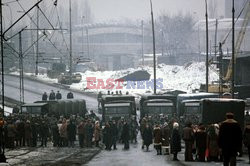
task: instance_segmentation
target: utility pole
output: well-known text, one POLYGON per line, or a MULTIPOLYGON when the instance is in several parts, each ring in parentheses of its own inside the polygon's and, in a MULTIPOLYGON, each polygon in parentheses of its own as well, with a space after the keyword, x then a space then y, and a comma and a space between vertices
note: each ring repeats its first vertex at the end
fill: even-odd
POLYGON ((154 94, 156 94, 156 62, 155 47, 155 39, 154 24, 153 9, 152 4, 152 0, 150 0, 151 12, 152 29, 153 41, 153 61, 154 75, 154 94))
POLYGON ((208 44, 209 46, 208 33, 208 17, 207 4, 207 0, 205 0, 205 4, 206 10, 205 8, 206 12, 205 14, 206 20, 206 92, 208 92, 208 74, 209 70, 208 65, 208 46, 209 48, 208 44))
POLYGON ((232 74, 231 89, 232 97, 234 100, 234 90, 235 74, 235 49, 234 44, 235 46, 234 42, 235 38, 235 20, 234 22, 235 15, 234 0, 232 0, 232 58, 231 56, 232 60, 232 74))
POLYGON ((70 69, 69 68, 70 72, 70 85, 72 82, 72 24, 71 11, 72 13, 71 8, 71 0, 69 0, 69 13, 70 27, 70 51, 69 49, 70 57, 70 62, 69 67, 70 69))
POLYGON ((144 23, 142 19, 141 23, 141 27, 142 37, 142 66, 144 66, 144 23))
POLYGON ((83 23, 84 16, 81 17, 82 31, 82 46, 81 44, 82 48, 82 55, 84 58, 84 39, 83 41, 84 36, 83 38, 84 35, 83 28, 84 30, 83 23))
POLYGON ((214 55, 216 59, 217 51, 217 38, 218 24, 218 19, 216 19, 215 32, 215 43, 214 48, 215 46, 214 53, 214 55))
POLYGON ((90 58, 89 51, 89 37, 88 28, 86 26, 86 30, 87 42, 87 54, 88 58, 90 58))
POLYGON ((39 34, 39 9, 37 6, 37 35, 36 33, 37 37, 36 50, 36 60, 35 64, 36 62, 35 66, 36 64, 35 69, 35 75, 38 75, 38 64, 39 50, 39 40, 38 42, 39 34))
POLYGON ((222 63, 223 57, 222 44, 220 41, 219 46, 219 95, 221 98, 222 90, 223 90, 222 87, 222 69, 223 61, 222 63))
POLYGON ((1 66, 2 70, 1 68, 2 76, 2 109, 3 109, 1 113, 2 113, 2 116, 4 116, 4 55, 3 50, 4 52, 3 41, 3 17, 2 4, 2 0, 0 0, 0 12, 1 28, 1 63, 2 61, 1 66))
POLYGON ((161 30, 162 36, 162 42, 161 46, 162 48, 161 47, 162 51, 162 57, 164 54, 164 34, 163 29, 161 30))
POLYGON ((19 70, 20 78, 19 76, 20 80, 20 103, 24 103, 24 92, 23 77, 23 60, 22 45, 22 31, 20 31, 19 34, 19 68, 20 72, 19 70))

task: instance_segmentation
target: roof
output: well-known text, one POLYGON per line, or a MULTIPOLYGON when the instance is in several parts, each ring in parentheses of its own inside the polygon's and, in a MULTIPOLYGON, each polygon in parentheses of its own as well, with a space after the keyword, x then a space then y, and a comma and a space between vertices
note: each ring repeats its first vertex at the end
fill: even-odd
POLYGON ((186 98, 191 97, 202 97, 206 96, 204 97, 209 96, 217 96, 219 95, 215 93, 211 93, 202 92, 200 93, 183 94, 179 94, 178 97, 184 97, 182 98, 188 97, 186 98))
POLYGON ((225 102, 241 102, 245 103, 244 100, 240 99, 235 99, 221 98, 204 98, 206 99, 202 99, 202 101, 207 101, 218 102, 222 103, 221 102, 227 103, 225 102))
POLYGON ((29 103, 27 104, 22 105, 22 107, 28 107, 26 106, 33 107, 41 107, 49 104, 45 103, 29 103))

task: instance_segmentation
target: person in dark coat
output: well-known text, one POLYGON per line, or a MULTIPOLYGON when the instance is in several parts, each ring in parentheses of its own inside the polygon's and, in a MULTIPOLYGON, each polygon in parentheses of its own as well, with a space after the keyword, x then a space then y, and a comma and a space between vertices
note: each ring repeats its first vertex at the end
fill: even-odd
POLYGON ((47 141, 49 134, 49 130, 48 123, 47 125, 43 119, 41 126, 40 124, 40 130, 41 144, 40 146, 44 146, 47 147, 47 141))
POLYGON ((153 132, 154 142, 154 146, 157 152, 157 155, 162 155, 162 135, 160 126, 157 124, 154 129, 153 132))
POLYGON ((92 147, 92 141, 94 129, 94 126, 92 124, 90 119, 89 119, 86 124, 85 126, 85 130, 86 136, 85 134, 86 138, 85 136, 86 140, 86 143, 87 147, 92 147))
POLYGON ((173 123, 173 128, 171 138, 171 153, 174 155, 173 160, 174 161, 179 161, 177 157, 179 151, 180 153, 181 149, 181 137, 179 133, 179 124, 176 122, 173 123))
POLYGON ((31 124, 32 139, 32 146, 35 147, 37 146, 38 130, 39 126, 38 123, 35 122, 35 119, 32 119, 31 124))
POLYGON ((207 134, 208 135, 207 140, 207 148, 209 152, 208 155, 208 160, 211 161, 218 161, 220 153, 219 147, 218 144, 219 125, 217 124, 213 124, 209 126, 207 134))
POLYGON ((42 101, 47 101, 48 96, 46 92, 44 92, 42 96, 42 101))
POLYGON ((58 91, 57 90, 56 96, 55 96, 57 100, 63 99, 62 98, 62 96, 60 92, 58 91))
POLYGON ((152 129, 148 126, 150 125, 146 124, 142 134, 143 141, 143 145, 147 146, 146 147, 146 151, 150 150, 149 149, 150 144, 152 144, 153 134, 152 129))
POLYGON ((240 152, 242 147, 242 132, 240 126, 237 121, 236 121, 233 119, 234 117, 233 113, 227 113, 226 116, 227 119, 223 122, 222 123, 219 130, 219 139, 218 143, 220 148, 222 149, 223 161, 224 166, 228 166, 230 162, 230 165, 236 165, 236 160, 237 152, 240 152))
POLYGON ((25 124, 25 137, 27 145, 27 146, 31 146, 32 132, 31 125, 29 120, 27 120, 25 124))
POLYGON ((17 128, 16 126, 17 132, 17 137, 19 146, 25 146, 25 122, 24 124, 23 120, 18 120, 17 123, 17 128))
POLYGON ((128 121, 124 121, 124 125, 123 125, 121 137, 124 144, 124 150, 128 150, 129 149, 129 145, 130 133, 129 126, 127 122, 128 121))
POLYGON ((116 148, 116 144, 118 136, 118 128, 115 120, 113 120, 111 126, 112 141, 112 145, 114 150, 118 149, 116 148))
POLYGON ((200 125, 197 132, 195 134, 195 140, 196 144, 197 156, 199 161, 204 162, 205 160, 205 153, 207 146, 207 134, 205 130, 205 127, 202 125, 200 125))
POLYGON ((52 132, 53 146, 55 147, 59 146, 59 137, 60 139, 59 129, 56 122, 53 124, 52 124, 51 128, 52 132))
POLYGON ((56 96, 55 98, 55 94, 53 90, 51 90, 51 92, 49 96, 49 100, 55 100, 56 96))
POLYGON ((192 125, 189 121, 186 125, 187 126, 183 128, 183 135, 182 137, 185 143, 185 161, 193 161, 192 150, 194 139, 194 134, 193 130, 191 126, 192 125))
POLYGON ((74 97, 73 93, 70 91, 67 95, 67 99, 73 99, 74 97))
POLYGON ((245 146, 246 146, 248 150, 249 163, 250 165, 250 122, 248 122, 244 130, 243 138, 243 142, 245 146))
POLYGON ((165 122, 163 127, 162 130, 162 148, 164 152, 164 148, 165 150, 164 156, 165 155, 169 155, 170 145, 170 129, 167 122, 165 122))
POLYGON ((85 133, 85 122, 83 121, 78 125, 77 130, 78 128, 78 134, 79 144, 82 149, 84 147, 85 133))
POLYGON ((67 126, 67 130, 69 145, 70 147, 74 147, 74 142, 76 139, 76 126, 71 119, 69 123, 67 126))
POLYGON ((5 147, 9 148, 14 148, 14 142, 17 130, 16 132, 16 128, 12 121, 9 121, 7 125, 7 131, 8 141, 7 139, 8 144, 6 145, 9 145, 5 147))
POLYGON ((111 130, 110 125, 107 121, 105 124, 105 126, 103 130, 103 142, 105 145, 105 150, 111 150, 112 142, 112 134, 111 130))

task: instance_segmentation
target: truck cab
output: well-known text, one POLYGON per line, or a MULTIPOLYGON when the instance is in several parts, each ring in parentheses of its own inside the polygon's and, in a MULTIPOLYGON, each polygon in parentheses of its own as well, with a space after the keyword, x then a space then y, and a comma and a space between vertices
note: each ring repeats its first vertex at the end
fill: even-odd
POLYGON ((135 98, 134 96, 124 95, 103 95, 101 100, 102 112, 102 122, 106 122, 113 119, 117 120, 123 117, 123 118, 127 119, 133 116, 136 116, 136 111, 135 98))

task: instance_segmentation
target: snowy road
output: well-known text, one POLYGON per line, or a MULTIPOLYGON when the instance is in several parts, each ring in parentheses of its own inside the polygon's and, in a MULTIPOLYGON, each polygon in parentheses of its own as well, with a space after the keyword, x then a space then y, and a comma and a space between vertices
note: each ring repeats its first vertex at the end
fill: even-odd
MULTIPOLYGON (((51 90, 54 90, 55 92, 59 90, 62 94, 62 98, 65 99, 67 94, 70 90, 61 88, 62 87, 57 87, 39 82, 32 80, 28 79, 24 79, 24 90, 25 88, 24 95, 25 95, 24 100, 26 103, 30 103, 39 100, 41 100, 42 94, 45 92, 50 93, 51 90)), ((5 78, 5 96, 12 98, 19 101, 20 97, 19 78, 15 76, 6 75, 5 78)), ((96 110, 97 108, 97 102, 96 98, 94 98, 85 94, 78 92, 73 92, 74 94, 74 98, 77 99, 85 99, 87 103, 87 108, 96 110)))
MULTIPOLYGON (((107 166, 105 165, 114 166, 153 166, 151 165, 158 166, 207 166, 214 165, 219 166, 224 165, 220 162, 185 162, 184 159, 184 149, 179 153, 178 154, 178 159, 181 161, 172 161, 172 155, 156 155, 156 151, 153 147, 153 145, 150 145, 149 152, 145 152, 147 151, 141 149, 141 141, 140 136, 138 136, 138 140, 140 141, 136 144, 130 144, 130 149, 128 150, 123 150, 123 145, 121 144, 118 145, 117 150, 108 151, 104 150, 92 159, 89 163, 88 163, 84 165, 91 166, 107 166)), ((248 163, 247 155, 242 156, 244 157, 238 158, 237 165, 244 166, 250 165, 248 163)))

